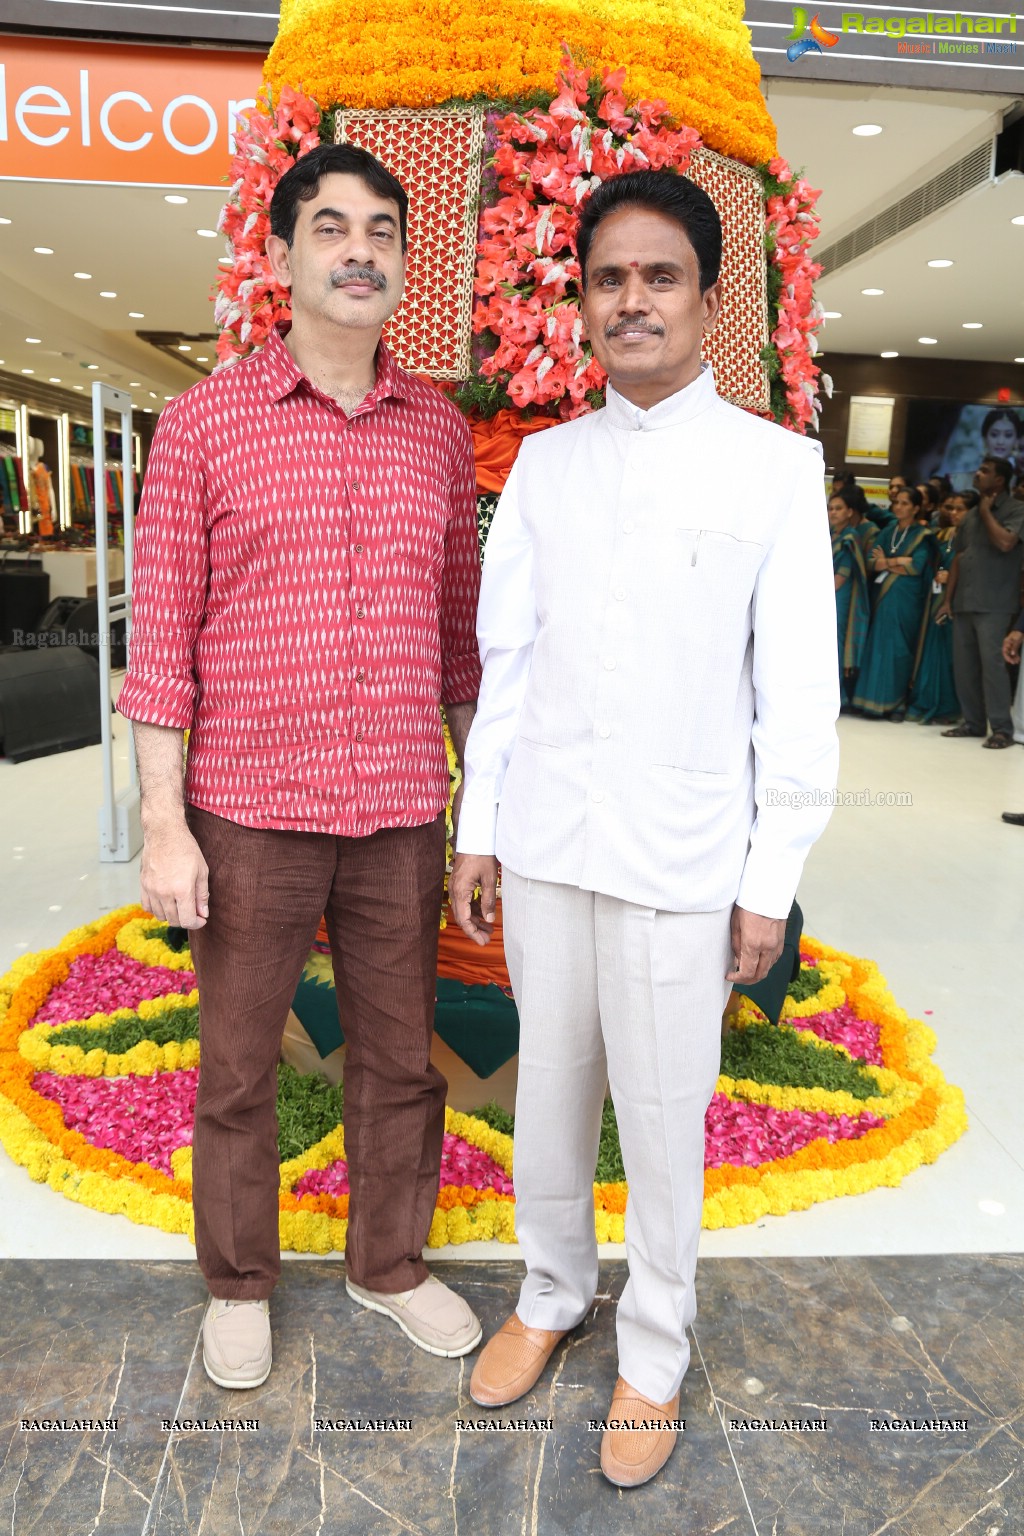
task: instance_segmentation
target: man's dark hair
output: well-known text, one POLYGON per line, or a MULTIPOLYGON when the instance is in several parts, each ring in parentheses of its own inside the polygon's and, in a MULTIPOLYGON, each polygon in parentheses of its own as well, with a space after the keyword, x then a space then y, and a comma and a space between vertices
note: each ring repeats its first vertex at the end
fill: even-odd
POLYGON ((299 203, 313 199, 318 195, 322 179, 335 174, 355 176, 380 197, 396 203, 398 207, 402 251, 407 249, 408 196, 402 185, 391 172, 365 149, 347 144, 322 144, 300 158, 284 175, 278 183, 273 194, 270 209, 271 232, 285 240, 290 247, 293 243, 299 203))
POLYGON ((1005 486, 1008 490, 1013 480, 1014 470, 1012 464, 1005 458, 993 456, 986 456, 982 461, 982 467, 987 465, 993 467, 996 473, 1003 481, 1005 486))
POLYGON ((581 270, 581 287, 585 288, 588 258, 596 231, 603 219, 625 207, 637 207, 663 214, 678 223, 685 232, 696 254, 699 270, 699 286, 702 294, 718 280, 722 253, 722 231, 720 218, 712 200, 705 191, 683 175, 663 170, 643 170, 613 176, 599 185, 583 204, 576 238, 577 252, 581 270))

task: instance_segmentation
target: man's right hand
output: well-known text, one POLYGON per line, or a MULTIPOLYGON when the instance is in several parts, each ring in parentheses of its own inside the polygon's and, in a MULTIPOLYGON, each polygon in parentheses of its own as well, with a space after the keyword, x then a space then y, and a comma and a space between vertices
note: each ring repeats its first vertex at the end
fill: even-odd
POLYGON ((951 608, 948 602, 943 602, 937 609, 934 622, 940 625, 952 620, 952 613, 951 608))
POLYGON ((194 930, 205 926, 209 913, 209 871, 198 844, 183 821, 146 831, 140 875, 142 905, 157 918, 173 926, 194 930))
POLYGON ((1002 645, 1002 652, 1004 660, 1011 665, 1019 663, 1021 659, 1022 647, 1024 643, 1024 631, 1012 630, 1006 636, 1002 645))
POLYGON ((496 858, 492 855, 457 853, 454 859, 452 872, 449 878, 449 901, 452 913, 460 928, 474 942, 482 946, 489 942, 494 928, 496 912, 496 891, 499 866, 496 858), (473 892, 479 884, 481 895, 478 901, 473 901, 473 892))

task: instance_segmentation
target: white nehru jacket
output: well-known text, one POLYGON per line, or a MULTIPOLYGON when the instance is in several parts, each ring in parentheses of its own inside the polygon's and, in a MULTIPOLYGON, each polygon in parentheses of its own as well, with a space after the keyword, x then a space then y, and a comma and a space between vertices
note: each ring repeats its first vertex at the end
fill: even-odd
POLYGON ((827 823, 838 768, 838 686, 833 571, 818 445, 723 402, 707 365, 693 383, 645 413, 609 388, 606 409, 526 439, 495 514, 486 549, 477 628, 483 671, 478 708, 469 738, 458 851, 492 854, 525 878, 569 884, 668 911, 712 911, 734 903, 771 918, 787 916, 807 852, 827 823))

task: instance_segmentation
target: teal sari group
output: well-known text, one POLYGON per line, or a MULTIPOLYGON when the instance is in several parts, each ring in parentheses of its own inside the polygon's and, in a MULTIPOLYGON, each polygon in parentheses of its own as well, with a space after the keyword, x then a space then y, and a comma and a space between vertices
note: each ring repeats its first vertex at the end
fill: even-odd
MULTIPOLYGON (((933 595, 928 606, 927 619, 920 645, 907 717, 924 723, 960 718, 961 711, 955 687, 953 667, 953 625, 951 621, 938 626, 934 619, 945 597, 946 587, 942 586, 933 595)), ((936 535, 938 556, 937 569, 949 572, 953 561, 955 528, 940 529, 936 535)))
MULTIPOLYGON (((884 580, 872 585, 876 595, 873 615, 852 705, 869 716, 881 717, 904 711, 929 613, 929 599, 936 559, 935 539, 929 528, 913 523, 901 532, 895 521, 879 534, 876 545, 889 558, 910 558, 913 567, 909 573, 884 573, 884 580)), ((868 578, 876 578, 872 567, 868 578)))
POLYGON ((860 669, 869 629, 870 617, 870 602, 868 578, 862 545, 858 532, 849 526, 832 534, 833 573, 846 579, 836 588, 837 634, 841 705, 850 704, 849 691, 853 683, 853 675, 860 669))

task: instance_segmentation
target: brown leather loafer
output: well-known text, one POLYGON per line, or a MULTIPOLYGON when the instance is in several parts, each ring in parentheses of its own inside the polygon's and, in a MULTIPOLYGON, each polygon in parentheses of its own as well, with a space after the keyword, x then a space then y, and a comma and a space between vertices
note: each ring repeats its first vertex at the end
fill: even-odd
POLYGON ((601 1444, 601 1468, 607 1479, 619 1487, 635 1487, 647 1482, 657 1474, 668 1460, 676 1444, 682 1423, 678 1418, 679 1394, 667 1403, 655 1403, 633 1388, 620 1376, 617 1381, 601 1444))
POLYGON ((515 1312, 488 1342, 480 1354, 470 1381, 469 1394, 475 1402, 483 1406, 495 1407, 507 1405, 527 1393, 536 1383, 556 1346, 566 1335, 566 1331, 555 1331, 526 1327, 515 1312))

